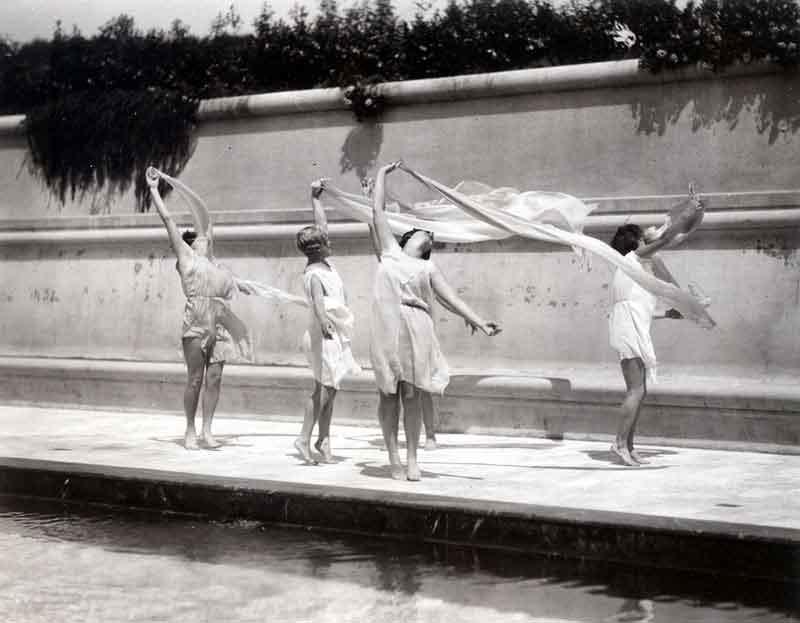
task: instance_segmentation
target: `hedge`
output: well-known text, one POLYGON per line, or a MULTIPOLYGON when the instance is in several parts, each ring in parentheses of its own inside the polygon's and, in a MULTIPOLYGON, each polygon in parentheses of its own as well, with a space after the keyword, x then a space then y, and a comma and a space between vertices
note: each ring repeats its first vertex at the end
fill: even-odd
POLYGON ((673 0, 602 0, 557 8, 543 0, 453 0, 445 9, 399 20, 390 0, 381 0, 341 12, 333 0, 323 0, 314 18, 300 8, 287 20, 276 20, 266 7, 254 22, 254 34, 236 35, 217 23, 217 32, 200 37, 189 34, 177 21, 171 30, 142 33, 126 15, 111 21, 92 37, 57 30, 50 41, 0 44, 0 113, 22 113, 61 96, 77 92, 133 91, 154 88, 174 91, 190 98, 205 98, 390 80, 413 79, 637 57, 651 71, 700 63, 717 71, 733 63, 766 60, 793 66, 800 58, 800 4, 796 1, 748 0, 707 0, 678 8, 673 0), (637 39, 631 48, 615 39, 615 25, 626 27, 637 39))

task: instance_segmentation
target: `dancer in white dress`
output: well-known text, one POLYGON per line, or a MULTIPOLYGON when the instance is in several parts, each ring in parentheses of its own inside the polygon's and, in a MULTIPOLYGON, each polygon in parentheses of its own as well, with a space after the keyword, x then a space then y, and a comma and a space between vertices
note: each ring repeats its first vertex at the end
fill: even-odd
POLYGON ((327 219, 319 197, 324 187, 325 180, 318 180, 311 185, 312 203, 315 225, 303 228, 297 235, 297 248, 309 258, 304 274, 304 290, 310 306, 309 325, 304 337, 303 344, 314 378, 314 389, 307 403, 302 431, 293 444, 307 463, 313 460, 310 449, 310 441, 314 425, 318 423, 318 439, 315 445, 326 463, 333 460, 330 444, 330 426, 335 396, 342 380, 347 374, 361 370, 352 355, 351 342, 354 320, 353 315, 347 305, 343 283, 337 271, 329 260, 330 252, 327 219))
POLYGON ((186 301, 183 320, 182 345, 188 372, 188 379, 184 394, 184 407, 186 418, 184 444, 187 449, 197 449, 200 445, 213 449, 221 445, 211 434, 211 425, 220 394, 222 373, 225 362, 234 359, 252 360, 252 351, 249 330, 241 319, 231 310, 231 303, 237 292, 276 302, 308 306, 305 299, 258 282, 239 278, 218 262, 214 256, 214 239, 211 213, 203 200, 184 183, 152 167, 147 167, 146 177, 155 206, 166 228, 172 248, 177 257, 177 267, 186 301), (188 205, 195 228, 181 233, 163 202, 158 186, 161 180, 171 186, 188 205), (202 389, 203 393, 202 409, 203 415, 202 434, 198 443, 195 426, 195 415, 202 389))
POLYGON ((158 189, 159 180, 169 177, 149 166, 146 177, 154 204, 167 230, 171 245, 177 257, 177 268, 186 300, 183 319, 182 336, 183 351, 188 373, 188 379, 184 394, 184 408, 186 420, 184 447, 194 451, 201 446, 212 449, 220 446, 211 431, 213 418, 219 398, 224 364, 236 355, 237 348, 242 357, 248 358, 250 354, 249 336, 242 322, 230 309, 229 302, 235 291, 251 292, 238 284, 233 274, 218 263, 213 256, 213 231, 210 219, 207 215, 195 219, 195 231, 186 231, 181 234, 163 202, 158 189), (203 417, 201 437, 198 442, 195 425, 195 417, 201 392, 203 392, 202 411, 203 417))
MULTIPOLYGON (((621 416, 615 441, 610 449, 625 465, 636 466, 645 462, 635 450, 633 444, 635 429, 640 413, 642 403, 647 393, 647 380, 655 381, 657 361, 650 332, 651 322, 656 315, 658 299, 628 276, 622 269, 618 268, 615 273, 612 284, 613 303, 609 319, 610 346, 618 352, 621 366, 626 385, 626 395, 621 406, 621 416)), ((656 251, 674 245, 676 239, 664 236, 646 242, 642 229, 633 223, 618 228, 611 244, 629 263, 648 272, 659 272, 658 276, 674 283, 674 280, 653 255, 656 251)), ((683 317, 677 310, 669 309, 661 317, 679 319, 683 317)))
POLYGON ((449 382, 449 372, 439 344, 431 314, 435 298, 441 300, 447 308, 464 318, 474 330, 480 329, 488 336, 496 335, 501 331, 497 323, 485 321, 459 297, 430 258, 434 234, 423 230, 414 230, 403 236, 402 247, 393 236, 385 212, 386 174, 400 167, 398 161, 380 169, 375 181, 373 215, 373 242, 380 261, 375 279, 371 334, 370 358, 380 394, 379 418, 391 465, 392 477, 398 479, 419 480, 421 476, 417 461, 417 453, 422 417, 422 400, 425 393, 442 393, 449 382), (407 470, 403 469, 398 450, 398 435, 400 400, 402 400, 407 448, 407 470))

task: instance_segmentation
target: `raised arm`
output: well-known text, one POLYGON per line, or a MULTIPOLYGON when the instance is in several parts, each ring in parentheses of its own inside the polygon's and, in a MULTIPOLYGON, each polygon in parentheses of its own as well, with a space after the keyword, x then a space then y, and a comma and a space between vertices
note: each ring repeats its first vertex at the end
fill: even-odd
MULTIPOLYGON (((365 177, 361 179, 361 187, 362 195, 367 199, 371 201, 374 200, 374 179, 365 177)), ((372 243, 374 253, 379 263, 381 262, 380 246, 374 226, 372 224, 368 224, 369 228, 370 239, 372 243)))
POLYGON ((375 183, 373 202, 373 222, 374 232, 373 243, 377 245, 376 253, 379 257, 384 252, 392 251, 399 252, 400 246, 392 234, 385 211, 386 187, 385 180, 386 174, 397 169, 400 165, 400 161, 382 167, 378 172, 375 183))
POLYGON ((668 247, 672 241, 672 239, 662 234, 660 237, 646 244, 640 246, 634 251, 638 256, 647 258, 652 256, 659 251, 668 247))
POLYGON ((160 177, 157 171, 150 166, 146 172, 146 178, 154 204, 167 230, 171 246, 178 259, 179 266, 185 266, 192 260, 193 254, 191 247, 184 242, 178 228, 165 206, 158 190, 158 184, 160 177))
POLYGON ((311 199, 313 216, 315 225, 326 235, 328 234, 328 225, 326 213, 321 201, 320 198, 328 179, 322 178, 311 183, 311 199))
POLYGON ((650 256, 662 249, 674 248, 685 242, 689 235, 699 227, 704 217, 705 204, 695 190, 694 185, 690 183, 688 199, 672 208, 664 224, 659 230, 659 236, 652 242, 637 250, 637 254, 643 257, 650 256))
POLYGON ((497 323, 484 321, 455 291, 438 268, 435 268, 432 274, 431 283, 438 300, 448 309, 454 313, 461 316, 473 328, 473 334, 476 329, 480 329, 489 336, 494 336, 501 332, 501 329, 497 323))

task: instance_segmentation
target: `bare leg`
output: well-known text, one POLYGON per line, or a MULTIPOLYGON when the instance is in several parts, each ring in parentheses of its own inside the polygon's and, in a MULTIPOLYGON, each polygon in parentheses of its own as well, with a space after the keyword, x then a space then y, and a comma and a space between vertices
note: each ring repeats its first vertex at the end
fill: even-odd
POLYGON ((186 420, 186 428, 184 438, 184 445, 187 450, 198 450, 197 438, 195 426, 195 417, 201 390, 206 362, 206 356, 201 347, 201 340, 197 338, 185 338, 182 343, 188 375, 187 383, 184 394, 184 408, 186 420))
POLYGON ((397 437, 399 424, 399 408, 400 404, 398 394, 386 394, 380 392, 378 411, 378 415, 391 466, 392 478, 399 480, 406 480, 406 475, 400 460, 397 437))
POLYGON ((435 434, 435 410, 432 396, 430 392, 421 392, 422 414, 426 436, 426 441, 424 447, 425 450, 435 450, 437 446, 435 434))
POLYGON ((295 438, 294 445, 295 447, 307 463, 313 462, 310 449, 310 441, 314 425, 315 425, 319 416, 320 406, 320 395, 322 387, 315 379, 313 393, 306 402, 304 419, 299 438, 295 438))
POLYGON ((334 387, 322 386, 320 401, 320 412, 319 419, 318 440, 314 447, 323 455, 324 461, 329 463, 333 461, 330 445, 330 426, 332 417, 334 402, 337 391, 334 387))
POLYGON ((612 452, 618 456, 626 465, 633 466, 639 465, 630 454, 635 426, 639 416, 640 408, 646 394, 645 375, 645 366, 640 358, 622 359, 621 366, 627 389, 626 395, 621 406, 621 417, 615 441, 611 448, 612 452))
POLYGON ((219 400, 224 362, 216 362, 207 364, 202 404, 203 419, 201 440, 204 446, 211 448, 216 448, 222 445, 213 438, 211 431, 214 414, 219 400))
POLYGON ((414 481, 420 480, 421 475, 417 460, 417 449, 421 430, 422 418, 422 392, 415 387, 401 381, 401 392, 403 404, 404 424, 407 447, 407 479, 414 481))
POLYGON ((647 463, 634 448, 634 436, 636 427, 641 414, 641 409, 643 401, 647 394, 647 375, 645 366, 642 361, 640 374, 633 381, 641 380, 641 387, 642 399, 639 401, 635 416, 627 438, 627 447, 632 458, 638 463, 643 464, 647 463))

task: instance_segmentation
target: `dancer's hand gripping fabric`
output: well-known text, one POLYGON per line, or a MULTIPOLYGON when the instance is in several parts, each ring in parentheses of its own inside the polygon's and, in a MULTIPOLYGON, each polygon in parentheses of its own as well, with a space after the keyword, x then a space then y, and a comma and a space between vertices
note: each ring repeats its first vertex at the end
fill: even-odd
POLYGON ((149 187, 152 188, 157 187, 160 179, 160 175, 157 169, 151 166, 148 166, 145 173, 146 181, 149 187))
POLYGON ((393 172, 398 169, 402 169, 405 170, 404 164, 402 159, 391 162, 383 167, 387 173, 393 172))
POLYGON ((705 205, 696 190, 694 184, 690 182, 689 187, 688 198, 671 209, 661 227, 650 227, 644 232, 648 243, 659 243, 659 248, 674 248, 683 243, 701 224, 705 213, 705 205))
POLYGON ((330 181, 330 178, 321 178, 311 183, 311 189, 312 197, 316 198, 320 197, 325 188, 326 183, 330 181))

